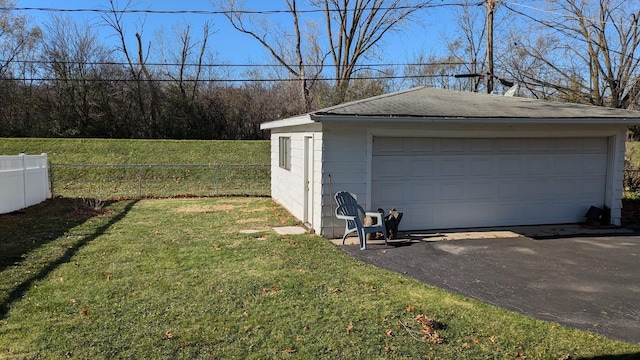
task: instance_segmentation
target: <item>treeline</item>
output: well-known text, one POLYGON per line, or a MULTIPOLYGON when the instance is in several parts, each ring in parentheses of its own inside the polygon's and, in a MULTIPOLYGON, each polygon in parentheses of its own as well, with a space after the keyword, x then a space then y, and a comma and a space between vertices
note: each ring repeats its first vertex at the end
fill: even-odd
POLYGON ((177 83, 158 81, 139 81, 122 76, 117 80, 112 72, 107 79, 60 79, 32 84, 14 80, 0 80, 0 137, 94 137, 107 138, 176 139, 264 139, 268 134, 259 129, 260 123, 292 115, 302 111, 296 105, 295 96, 291 96, 287 84, 253 84, 237 86, 223 85, 200 81, 201 89, 194 91, 195 83, 190 82, 181 88, 177 83))
POLYGON ((213 0, 211 4, 219 20, 246 36, 247 41, 258 42, 271 57, 271 64, 242 67, 222 63, 214 50, 213 25, 206 22, 200 34, 194 34, 189 24, 174 30, 173 37, 161 33, 149 38, 148 34, 126 32, 122 17, 132 14, 132 0, 107 0, 96 22, 110 33, 111 43, 107 46, 90 24, 79 24, 54 12, 49 22, 33 26, 27 16, 15 10, 15 0, 0 0, 0 137, 73 137, 210 139, 263 139, 268 135, 259 129, 259 124, 352 100, 419 85, 466 91, 476 91, 628 109, 640 109, 640 5, 623 0, 604 0, 594 3, 577 0, 533 0, 526 6, 509 2, 461 0, 453 6, 432 0, 387 0, 342 2, 330 0, 281 0, 269 2, 282 15, 276 19, 271 11, 254 11, 242 0, 213 0), (436 6, 448 6, 452 19, 451 30, 441 36, 442 49, 436 54, 416 53, 413 59, 394 64, 379 64, 387 35, 400 32, 410 23, 423 23, 427 40, 436 41, 427 24, 434 20, 430 12, 436 6))

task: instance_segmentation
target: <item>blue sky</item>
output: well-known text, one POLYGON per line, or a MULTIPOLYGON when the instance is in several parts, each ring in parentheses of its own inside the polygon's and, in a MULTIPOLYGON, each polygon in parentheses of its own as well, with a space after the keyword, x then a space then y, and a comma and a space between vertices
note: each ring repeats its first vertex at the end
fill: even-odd
MULTIPOLYGON (((231 64, 244 64, 248 63, 259 64, 269 62, 268 55, 262 46, 248 36, 238 32, 229 25, 227 20, 220 15, 170 14, 125 14, 127 36, 134 44, 135 38, 134 34, 141 29, 140 25, 143 20, 142 36, 145 41, 153 40, 154 33, 161 29, 169 35, 176 26, 182 28, 187 23, 191 24, 193 35, 200 35, 205 20, 212 22, 215 33, 210 39, 210 47, 216 54, 216 59, 231 64)), ((450 8, 431 11, 425 20, 426 26, 410 26, 401 33, 391 34, 385 38, 384 51, 378 61, 384 63, 395 63, 410 62, 418 53, 431 54, 442 48, 442 33, 447 30, 444 24, 450 23, 450 8)), ((132 8, 143 10, 200 10, 209 11, 214 10, 210 0, 134 0, 132 8)), ((91 9, 102 9, 108 6, 108 0, 16 0, 16 7, 23 8, 91 9)), ((108 36, 113 34, 113 30, 101 25, 100 14, 91 12, 66 12, 61 14, 67 15, 80 22, 88 22, 96 27, 107 44, 116 40, 108 36)), ((246 0, 247 7, 258 10, 285 10, 285 5, 281 1, 246 0)), ((32 19, 34 24, 41 26, 48 21, 53 12, 30 10, 24 12, 32 19)), ((272 15, 268 18, 286 24, 290 23, 284 15, 272 15)), ((119 0, 120 7, 125 4, 127 0, 119 0)))

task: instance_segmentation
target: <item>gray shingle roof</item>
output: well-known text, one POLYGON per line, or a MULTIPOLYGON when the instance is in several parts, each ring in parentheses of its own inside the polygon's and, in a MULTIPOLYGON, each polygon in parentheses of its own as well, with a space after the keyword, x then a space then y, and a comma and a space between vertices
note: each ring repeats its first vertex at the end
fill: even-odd
POLYGON ((475 93, 454 91, 425 87, 419 87, 411 89, 338 105, 310 113, 319 116, 328 115, 392 117, 427 117, 450 118, 539 118, 563 119, 580 118, 597 118, 640 119, 640 111, 636 111, 540 100, 475 93))

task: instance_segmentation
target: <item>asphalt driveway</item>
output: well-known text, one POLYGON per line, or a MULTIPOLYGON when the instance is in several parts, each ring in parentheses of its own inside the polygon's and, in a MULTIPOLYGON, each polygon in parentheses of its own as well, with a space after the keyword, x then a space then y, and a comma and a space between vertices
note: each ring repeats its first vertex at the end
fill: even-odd
POLYGON ((526 237, 446 241, 394 241, 387 245, 368 244, 367 250, 359 250, 359 246, 343 246, 342 249, 358 259, 386 269, 406 274, 426 283, 506 309, 629 342, 640 342, 640 236, 604 236, 600 237, 575 237, 558 239, 536 240, 526 237))

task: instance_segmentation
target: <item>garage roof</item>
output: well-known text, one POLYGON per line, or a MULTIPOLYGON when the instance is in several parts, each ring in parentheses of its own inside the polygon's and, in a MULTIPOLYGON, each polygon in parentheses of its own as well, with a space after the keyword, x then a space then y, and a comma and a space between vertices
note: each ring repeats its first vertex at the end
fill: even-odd
POLYGON ((444 121, 465 120, 496 122, 510 121, 516 119, 535 119, 531 122, 552 122, 569 123, 600 123, 633 125, 640 124, 640 111, 628 110, 515 97, 508 97, 478 93, 454 91, 427 87, 418 87, 338 105, 293 118, 262 124, 262 129, 268 129, 306 123, 336 120, 345 121, 389 121, 389 118, 401 118, 405 121, 432 121, 436 119, 444 121))

